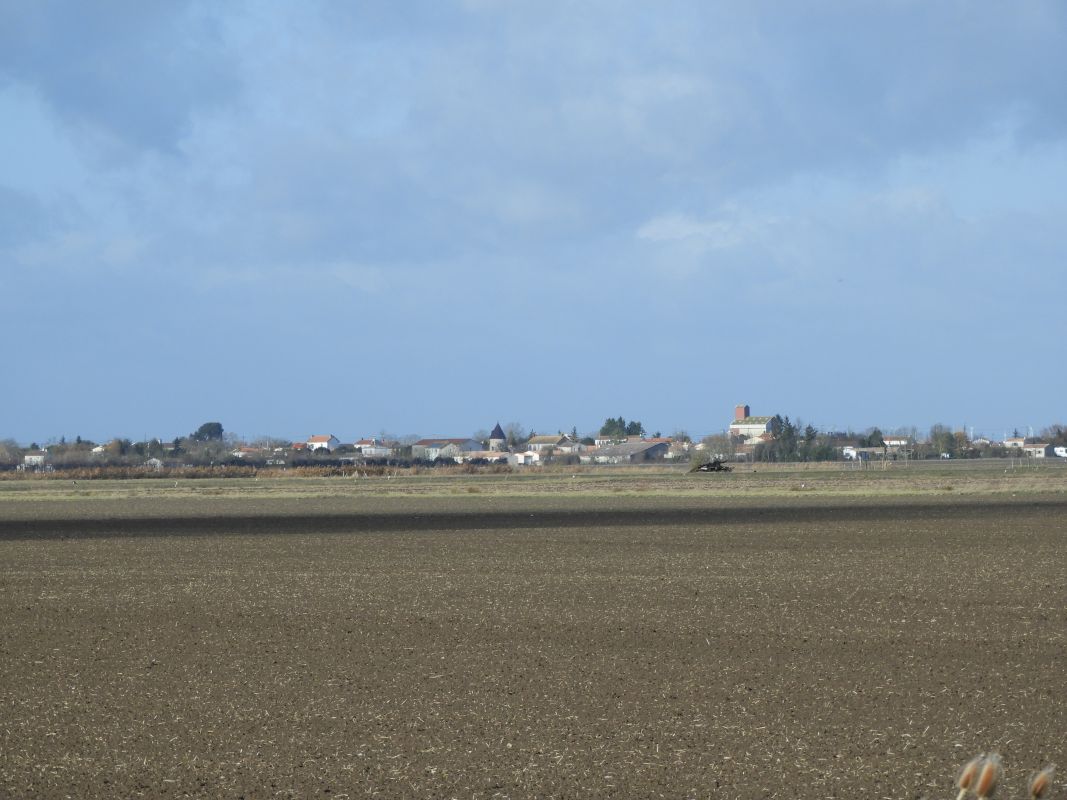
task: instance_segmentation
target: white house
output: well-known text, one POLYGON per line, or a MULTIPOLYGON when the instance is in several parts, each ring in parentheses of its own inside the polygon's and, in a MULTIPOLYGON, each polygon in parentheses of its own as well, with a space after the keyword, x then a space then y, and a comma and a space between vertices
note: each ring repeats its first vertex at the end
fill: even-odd
POLYGON ((1003 446, 1007 448, 1018 448, 1020 449, 1024 447, 1026 442, 1024 437, 1009 437, 1004 440, 1003 446))
POLYGON ((329 452, 339 447, 341 443, 339 439, 331 434, 326 435, 315 435, 311 436, 307 439, 306 444, 308 450, 325 450, 329 452))
POLYGON ((1024 445, 1023 450, 1029 456, 1035 458, 1045 458, 1051 455, 1052 449, 1048 443, 1032 443, 1024 445))

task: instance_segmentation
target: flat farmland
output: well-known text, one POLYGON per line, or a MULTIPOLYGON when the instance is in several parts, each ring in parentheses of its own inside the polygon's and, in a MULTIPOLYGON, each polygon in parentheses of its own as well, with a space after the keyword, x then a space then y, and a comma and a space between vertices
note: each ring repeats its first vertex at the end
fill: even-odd
POLYGON ((330 484, 162 486, 159 481, 0 486, 0 797, 888 797, 951 797, 955 767, 980 750, 998 749, 1008 765, 1005 796, 1021 795, 1028 770, 1067 757, 1067 502, 1061 474, 992 491, 970 491, 968 481, 997 481, 992 472, 969 479, 935 476, 926 492, 819 490, 819 474, 768 478, 778 489, 695 492, 678 477, 616 476, 607 488, 583 477, 558 476, 554 491, 472 479, 409 491, 330 484))

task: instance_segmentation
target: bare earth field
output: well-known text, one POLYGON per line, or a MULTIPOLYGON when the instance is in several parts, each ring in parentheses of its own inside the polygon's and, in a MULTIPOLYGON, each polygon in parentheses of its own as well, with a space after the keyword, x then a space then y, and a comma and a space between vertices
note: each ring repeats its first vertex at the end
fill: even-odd
POLYGON ((1027 770, 1067 758, 1067 471, 1009 475, 998 468, 974 473, 935 471, 914 477, 771 472, 696 483, 675 472, 431 481, 242 482, 170 486, 155 482, 13 482, 0 486, 0 797, 628 797, 951 798, 955 768, 978 751, 998 749, 1008 765, 1005 796, 1022 796, 1027 770))

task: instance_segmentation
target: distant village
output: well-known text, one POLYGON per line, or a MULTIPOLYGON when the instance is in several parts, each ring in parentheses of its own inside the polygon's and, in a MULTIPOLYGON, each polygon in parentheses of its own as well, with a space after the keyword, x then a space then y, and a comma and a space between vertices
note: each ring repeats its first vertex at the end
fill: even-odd
POLYGON ((732 418, 720 432, 695 440, 684 432, 647 435, 641 422, 608 418, 597 434, 579 436, 577 431, 548 433, 526 432, 513 423, 505 430, 498 421, 489 432, 465 437, 391 438, 385 435, 346 441, 331 433, 315 433, 298 442, 267 438, 247 443, 225 432, 220 422, 208 422, 191 434, 168 441, 157 438, 136 442, 118 438, 102 444, 78 438, 22 448, 11 440, 0 442, 0 470, 47 472, 58 469, 119 466, 161 469, 206 466, 290 467, 344 465, 505 465, 518 468, 548 465, 602 465, 676 463, 698 465, 712 460, 761 462, 840 461, 852 462, 1005 457, 1028 459, 1067 459, 1067 426, 1053 425, 1037 436, 1023 436, 1017 431, 997 442, 983 437, 971 438, 963 431, 935 425, 925 437, 914 431, 883 432, 875 427, 863 433, 820 431, 778 415, 752 415, 749 405, 736 405, 732 418))

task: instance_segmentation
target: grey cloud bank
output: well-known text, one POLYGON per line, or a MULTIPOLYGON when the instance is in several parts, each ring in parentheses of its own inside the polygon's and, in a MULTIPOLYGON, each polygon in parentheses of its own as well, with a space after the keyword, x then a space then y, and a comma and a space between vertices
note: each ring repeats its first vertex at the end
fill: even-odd
POLYGON ((305 435, 308 431, 467 433, 503 417, 537 428, 594 428, 610 413, 699 434, 721 428, 736 401, 829 426, 971 424, 990 430, 1063 421, 1064 180, 1067 176, 1067 19, 1060 3, 1029 2, 1010 7, 953 3, 665 4, 590 3, 234 4, 7 4, 0 12, 0 293, 8 302, 2 437, 178 435, 211 418, 245 434, 305 435))

